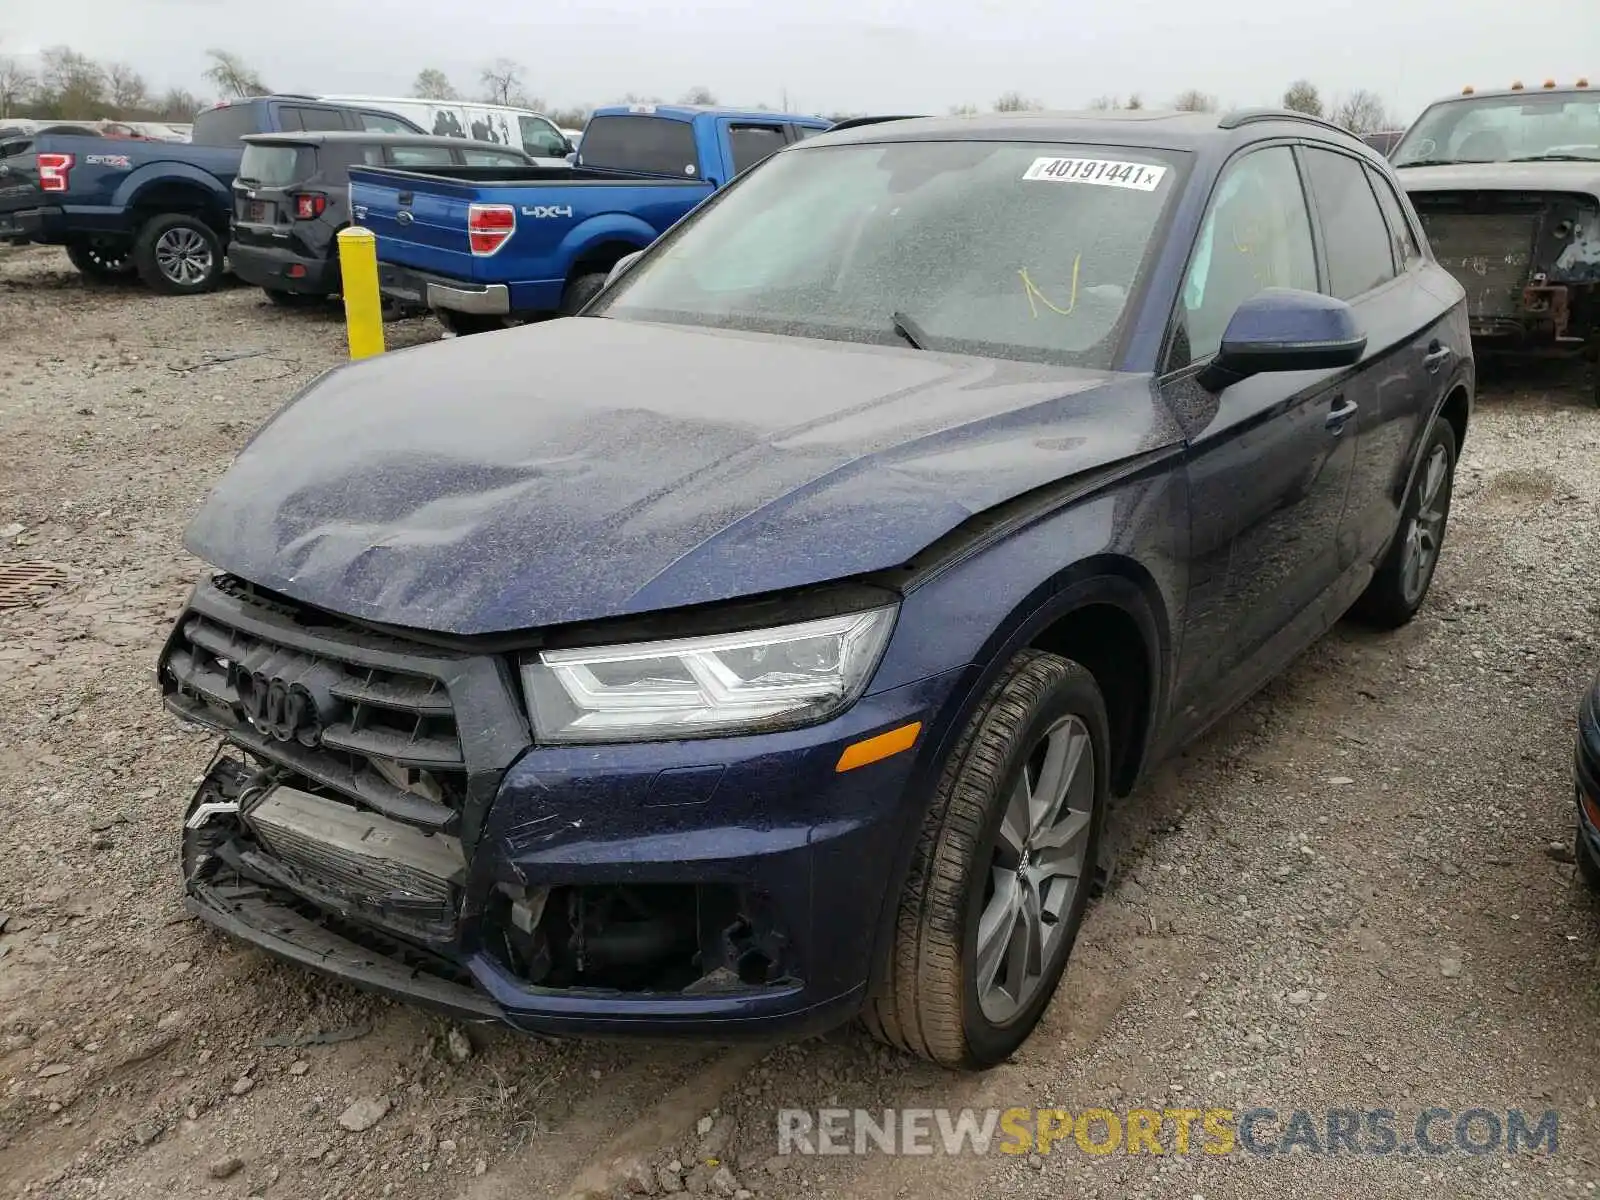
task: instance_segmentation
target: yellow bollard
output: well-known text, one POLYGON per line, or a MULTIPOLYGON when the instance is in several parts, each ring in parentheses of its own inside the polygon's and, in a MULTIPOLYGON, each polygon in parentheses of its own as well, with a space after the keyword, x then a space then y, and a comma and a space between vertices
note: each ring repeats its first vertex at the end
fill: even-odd
POLYGON ((385 350, 381 300, 378 279, 375 235, 368 229, 351 225, 338 233, 338 244, 350 359, 357 360, 381 354, 385 350))

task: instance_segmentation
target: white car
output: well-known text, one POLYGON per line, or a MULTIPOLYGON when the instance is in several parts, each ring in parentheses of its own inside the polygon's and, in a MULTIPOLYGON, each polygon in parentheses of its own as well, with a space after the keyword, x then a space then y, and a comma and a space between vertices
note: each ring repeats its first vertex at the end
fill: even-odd
POLYGON ((380 110, 403 118, 428 133, 507 145, 524 150, 542 166, 566 166, 574 143, 546 116, 526 109, 460 100, 440 100, 339 94, 316 97, 323 101, 380 110))

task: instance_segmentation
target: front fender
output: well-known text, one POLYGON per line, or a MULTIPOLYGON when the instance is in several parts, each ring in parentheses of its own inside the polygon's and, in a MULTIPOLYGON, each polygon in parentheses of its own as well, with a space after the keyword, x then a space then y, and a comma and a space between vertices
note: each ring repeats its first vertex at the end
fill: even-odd
POLYGON ((213 204, 226 212, 231 206, 231 192, 213 176, 191 165, 171 162, 146 165, 136 169, 117 186, 112 202, 115 207, 133 208, 142 193, 153 187, 176 184, 197 189, 213 204))

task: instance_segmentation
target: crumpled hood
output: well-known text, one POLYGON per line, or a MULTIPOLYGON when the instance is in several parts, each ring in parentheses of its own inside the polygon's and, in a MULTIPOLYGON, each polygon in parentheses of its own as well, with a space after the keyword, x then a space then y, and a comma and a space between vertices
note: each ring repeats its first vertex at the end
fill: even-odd
POLYGON ((227 472, 187 531, 188 549, 218 567, 309 604, 357 618, 452 634, 500 632, 665 609, 775 591, 895 567, 969 516, 1037 486, 1180 440, 1181 434, 1144 377, 876 347, 580 317, 388 354, 335 371, 312 385, 261 430, 227 472))
POLYGON ((1465 163, 1426 167, 1396 167, 1396 176, 1408 193, 1475 190, 1531 192, 1559 192, 1585 194, 1600 198, 1600 162, 1554 162, 1525 163, 1465 163))

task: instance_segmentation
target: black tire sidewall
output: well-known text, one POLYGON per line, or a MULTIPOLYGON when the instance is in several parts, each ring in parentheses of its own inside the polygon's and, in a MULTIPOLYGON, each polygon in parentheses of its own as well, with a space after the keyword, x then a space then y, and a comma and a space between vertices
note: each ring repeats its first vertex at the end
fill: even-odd
POLYGON ((1108 809, 1110 733, 1103 697, 1088 672, 1071 663, 1072 671, 1036 703, 1021 731, 1006 748, 1000 787, 991 795, 983 835, 966 875, 961 944, 963 1030, 972 1060, 982 1066, 997 1063, 1009 1057, 1031 1033, 1052 998, 1072 951, 1091 897, 1093 874, 1108 809), (1095 758, 1095 807, 1084 857, 1085 869, 1060 935, 1066 941, 1033 999, 1004 1026, 993 1026, 983 1015, 978 1002, 975 965, 976 937, 988 875, 988 866, 1010 793, 1034 746, 1047 728, 1065 716, 1077 716, 1088 729, 1095 758))
POLYGON ((133 258, 141 280, 154 291, 172 295, 193 295, 214 291, 220 283, 225 269, 225 246, 215 231, 200 218, 181 213, 168 213, 153 217, 141 227, 135 242, 133 258), (156 245, 163 234, 179 226, 193 229, 206 239, 211 252, 212 262, 210 273, 197 284, 183 285, 170 280, 161 270, 156 259, 156 245))
POLYGON ((568 282, 564 290, 559 311, 563 316, 571 316, 576 314, 594 298, 604 286, 607 275, 603 271, 576 276, 568 282))

